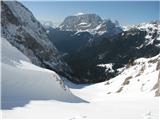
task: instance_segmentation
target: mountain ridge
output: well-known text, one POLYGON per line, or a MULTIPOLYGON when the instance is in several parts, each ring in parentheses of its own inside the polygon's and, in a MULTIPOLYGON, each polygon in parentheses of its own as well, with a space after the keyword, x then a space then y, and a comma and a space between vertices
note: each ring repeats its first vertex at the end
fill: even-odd
POLYGON ((120 26, 119 25, 118 21, 113 22, 109 19, 104 20, 99 16, 97 14, 91 13, 84 13, 86 14, 75 15, 69 16, 65 18, 63 22, 59 25, 59 29, 63 31, 69 31, 78 32, 76 33, 81 32, 88 32, 92 34, 102 35, 106 33, 108 35, 114 35, 120 33, 122 30, 120 26))
POLYGON ((1 12, 2 17, 1 22, 2 27, 1 28, 1 33, 2 37, 6 38, 11 44, 17 48, 23 53, 36 65, 51 69, 59 73, 68 77, 70 76, 66 72, 70 73, 72 72, 68 65, 62 60, 62 57, 59 52, 49 39, 44 27, 37 20, 29 10, 20 3, 16 1, 1 1, 2 13, 1 12))
POLYGON ((135 59, 142 57, 150 58, 160 53, 160 49, 159 45, 160 43, 159 38, 159 34, 158 23, 155 28, 147 28, 142 30, 137 28, 131 29, 128 30, 109 38, 103 38, 101 42, 97 44, 93 44, 82 49, 65 57, 68 63, 71 67, 74 72, 74 74, 82 79, 87 82, 91 80, 93 82, 97 82, 108 80, 113 77, 117 76, 117 69, 124 66, 124 65, 132 63, 135 59), (101 64, 110 64, 108 63, 113 63, 114 72, 109 72, 108 70, 106 73, 104 68, 100 68, 96 65, 101 64), (150 37, 147 36, 149 35, 150 37))

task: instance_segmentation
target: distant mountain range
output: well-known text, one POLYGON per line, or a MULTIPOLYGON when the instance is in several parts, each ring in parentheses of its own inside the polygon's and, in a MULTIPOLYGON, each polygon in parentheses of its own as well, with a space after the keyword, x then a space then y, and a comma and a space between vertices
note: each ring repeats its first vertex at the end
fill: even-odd
POLYGON ((102 37, 99 43, 98 44, 93 42, 91 45, 82 47, 81 49, 66 56, 65 57, 68 63, 74 72, 75 76, 78 76, 84 83, 90 81, 94 82, 101 81, 114 77, 118 74, 119 74, 117 69, 122 67, 128 64, 131 64, 134 60, 139 58, 142 57, 148 57, 146 58, 152 57, 160 53, 160 31, 159 27, 160 27, 159 21, 154 21, 156 22, 145 23, 137 25, 130 27, 126 30, 126 29, 122 32, 118 34, 111 37, 102 37), (96 66, 99 64, 110 64, 108 63, 113 63, 113 68, 112 72, 108 71, 104 68, 96 66))
POLYGON ((71 16, 66 17, 62 23, 57 28, 53 28, 52 26, 45 25, 46 30, 48 33, 50 39, 53 43, 57 47, 59 51, 69 53, 76 51, 85 46, 93 43, 94 42, 100 42, 103 37, 110 37, 122 32, 123 30, 122 28, 117 21, 114 22, 108 19, 109 20, 104 20, 99 16, 95 14, 86 14, 80 13, 82 14, 78 14, 71 16))
POLYGON ((18 2, 14 2, 2 1, 1 4, 2 11, 1 13, 2 17, 1 22, 1 36, 7 40, 14 46, 30 59, 33 64, 50 69, 67 78, 76 83, 92 83, 104 81, 116 76, 119 74, 118 69, 125 66, 125 65, 132 64, 134 60, 143 57, 152 57, 160 53, 160 21, 155 21, 132 26, 123 27, 119 25, 118 21, 114 22, 108 19, 104 20, 99 16, 95 14, 79 14, 71 16, 66 17, 63 21, 58 28, 53 28, 50 24, 46 24, 42 25, 25 6, 18 2), (110 64, 110 62, 113 66, 113 70, 106 70, 106 68, 98 66, 101 64, 110 64))

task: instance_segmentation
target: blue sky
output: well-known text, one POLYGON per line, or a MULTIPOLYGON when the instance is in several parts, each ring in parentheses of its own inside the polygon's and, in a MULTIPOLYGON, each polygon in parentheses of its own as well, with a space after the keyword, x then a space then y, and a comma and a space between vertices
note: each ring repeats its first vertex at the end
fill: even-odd
POLYGON ((125 1, 106 1, 96 2, 91 1, 85 2, 86 1, 76 2, 72 1, 68 2, 63 1, 57 2, 59 1, 42 1, 38 2, 34 1, 21 1, 23 5, 24 5, 30 10, 31 10, 35 17, 39 20, 51 21, 55 24, 57 25, 61 23, 64 19, 66 16, 73 15, 80 12, 87 13, 95 13, 97 14, 104 19, 108 19, 109 18, 113 20, 118 20, 122 25, 135 24, 146 22, 153 20, 158 20, 159 18, 160 2, 156 1, 131 1, 133 2, 125 1))

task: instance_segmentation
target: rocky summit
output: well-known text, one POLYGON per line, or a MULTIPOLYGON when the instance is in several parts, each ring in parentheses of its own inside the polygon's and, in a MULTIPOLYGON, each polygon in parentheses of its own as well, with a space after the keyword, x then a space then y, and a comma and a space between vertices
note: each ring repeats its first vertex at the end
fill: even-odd
POLYGON ((109 19, 108 20, 104 20, 99 16, 95 14, 81 14, 83 13, 71 16, 66 17, 63 22, 59 25, 60 30, 65 31, 69 31, 84 32, 88 32, 92 34, 96 34, 100 35, 104 34, 113 35, 118 33, 122 31, 121 27, 119 25, 118 21, 116 21, 114 22, 109 19))

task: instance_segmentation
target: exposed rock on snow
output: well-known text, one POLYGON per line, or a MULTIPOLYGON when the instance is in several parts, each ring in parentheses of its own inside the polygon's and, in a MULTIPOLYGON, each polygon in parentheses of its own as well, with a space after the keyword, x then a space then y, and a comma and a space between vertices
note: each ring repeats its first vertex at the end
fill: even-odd
POLYGON ((127 66, 123 69, 125 70, 120 73, 122 74, 120 74, 114 78, 111 79, 107 82, 109 83, 107 86, 107 92, 111 94, 111 93, 115 93, 128 94, 132 94, 134 95, 142 93, 151 94, 153 95, 151 96, 159 96, 159 75, 159 69, 157 69, 158 64, 159 66, 160 55, 160 54, 152 58, 140 58, 134 61, 133 66, 131 66, 127 68, 127 66))

